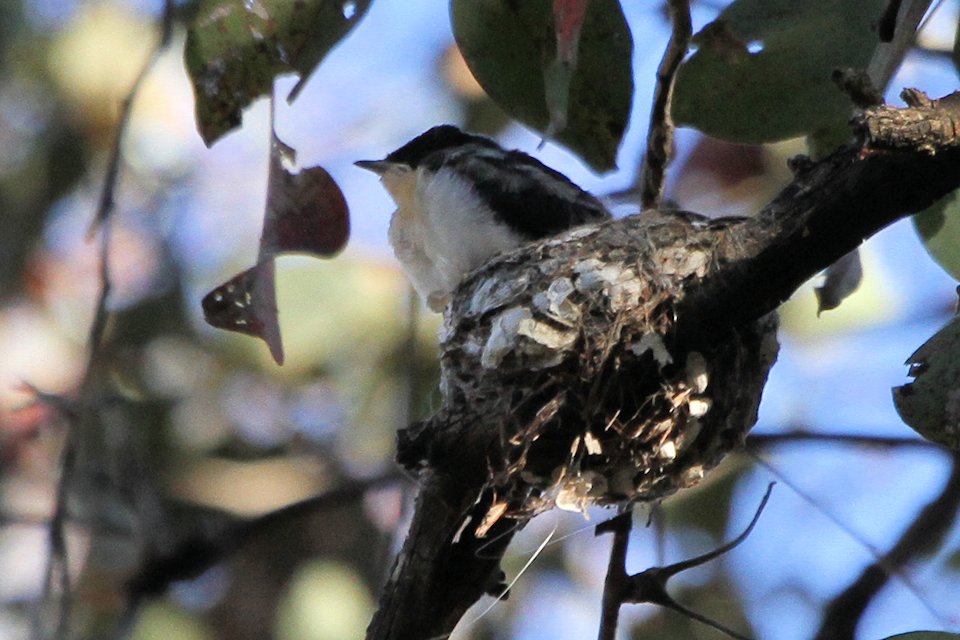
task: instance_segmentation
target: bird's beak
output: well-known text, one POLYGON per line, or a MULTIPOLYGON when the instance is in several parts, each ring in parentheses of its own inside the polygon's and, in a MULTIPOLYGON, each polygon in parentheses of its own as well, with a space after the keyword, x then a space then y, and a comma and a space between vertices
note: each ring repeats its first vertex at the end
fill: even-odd
POLYGON ((354 164, 359 167, 370 171, 378 175, 382 175, 389 171, 393 167, 397 165, 395 163, 384 160, 361 160, 354 163, 354 164))

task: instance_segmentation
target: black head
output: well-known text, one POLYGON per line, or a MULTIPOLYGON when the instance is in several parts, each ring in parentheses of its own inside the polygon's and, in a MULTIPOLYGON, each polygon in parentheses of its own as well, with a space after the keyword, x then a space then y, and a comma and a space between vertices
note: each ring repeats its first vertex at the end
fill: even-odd
POLYGON ((405 164, 415 169, 425 158, 436 152, 468 144, 475 144, 492 148, 499 148, 496 143, 485 137, 469 134, 452 125, 439 125, 428 130, 386 156, 385 161, 405 164))

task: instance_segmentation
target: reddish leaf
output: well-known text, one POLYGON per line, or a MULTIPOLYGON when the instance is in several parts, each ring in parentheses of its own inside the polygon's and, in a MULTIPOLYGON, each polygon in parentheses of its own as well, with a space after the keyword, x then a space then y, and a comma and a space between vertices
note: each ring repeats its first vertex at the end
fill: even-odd
POLYGON ((576 67, 581 29, 590 0, 553 0, 553 11, 555 30, 557 42, 557 53, 560 61, 572 67, 576 67))
POLYGON ((556 39, 556 56, 544 69, 545 100, 549 117, 545 138, 551 138, 566 128, 568 116, 570 88, 577 63, 581 29, 590 0, 553 0, 553 16, 556 39))
POLYGON ((284 357, 277 312, 274 259, 277 254, 295 252, 324 257, 332 256, 342 249, 349 235, 349 212, 344 196, 330 175, 318 165, 293 174, 284 167, 284 162, 294 162, 296 152, 284 143, 272 131, 270 164, 266 204, 257 265, 243 272, 209 293, 202 301, 206 322, 215 327, 259 337, 266 342, 275 361, 282 365, 284 357))
POLYGON ((349 236, 349 210, 341 190, 326 170, 319 166, 306 168, 297 173, 291 173, 282 165, 285 159, 293 159, 296 153, 273 134, 265 216, 260 248, 260 259, 265 260, 279 253, 290 252, 305 253, 321 257, 331 257, 343 248, 349 236))
POLYGON ((579 10, 554 18, 552 1, 482 0, 450 0, 450 14, 456 42, 472 74, 490 97, 511 116, 575 152, 596 172, 608 171, 615 168, 617 151, 627 126, 633 96, 632 37, 619 1, 593 2, 586 11, 585 3, 565 2, 575 9, 582 4, 585 14, 580 25, 576 57, 576 71, 559 61, 555 22, 560 22, 563 43, 572 43, 579 10), (561 113, 566 122, 562 130, 559 125, 561 113))
POLYGON ((276 300, 274 260, 270 258, 241 273, 213 290, 202 299, 202 307, 206 322, 214 327, 246 334, 261 338, 266 342, 275 361, 282 366, 284 357, 279 328, 276 300))

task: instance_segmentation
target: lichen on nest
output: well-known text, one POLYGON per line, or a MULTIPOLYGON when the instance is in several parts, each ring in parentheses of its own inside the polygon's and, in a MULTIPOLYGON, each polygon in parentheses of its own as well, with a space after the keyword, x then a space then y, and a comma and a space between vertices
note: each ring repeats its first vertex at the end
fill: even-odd
POLYGON ((469 276, 446 311, 442 336, 441 377, 442 407, 433 417, 401 433, 399 457, 410 468, 428 467, 464 473, 481 458, 492 505, 474 533, 479 537, 500 517, 526 518, 553 507, 582 511, 590 504, 615 505, 638 500, 655 500, 692 485, 741 442, 755 420, 762 389, 777 352, 775 317, 771 315, 727 333, 723 339, 693 349, 675 341, 676 303, 715 270, 715 247, 736 229, 729 221, 712 222, 692 214, 649 212, 642 215, 577 229, 498 257, 469 276))

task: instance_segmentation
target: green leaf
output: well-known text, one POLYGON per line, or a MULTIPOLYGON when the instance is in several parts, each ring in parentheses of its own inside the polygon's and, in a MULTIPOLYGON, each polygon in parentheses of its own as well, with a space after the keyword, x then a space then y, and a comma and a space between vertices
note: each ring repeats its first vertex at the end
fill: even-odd
MULTIPOLYGON (((547 0, 450 0, 454 35, 471 72, 493 100, 513 117, 541 133, 548 131, 549 119, 545 90, 545 75, 557 54, 557 43, 552 20, 551 2, 547 0)), ((615 168, 616 153, 628 122, 633 92, 631 35, 619 2, 591 2, 581 30, 577 65, 570 79, 566 127, 556 135, 556 140, 573 151, 595 170, 606 171, 615 168)))
POLYGON ((913 382, 892 389, 895 406, 903 421, 928 440, 942 444, 955 450, 960 450, 960 317, 956 317, 913 353, 906 362, 910 367, 909 375, 914 378, 913 382))
POLYGON ((923 241, 926 249, 941 267, 954 278, 960 280, 960 202, 956 191, 944 197, 925 211, 917 214, 913 217, 915 228, 923 241))
POLYGON ((872 27, 883 7, 883 0, 805 0, 738 0, 726 8, 717 19, 694 36, 695 53, 681 65, 674 89, 672 113, 677 125, 694 127, 712 136, 741 143, 765 143, 818 132, 844 124, 852 112, 852 103, 832 81, 833 69, 840 67, 865 68, 879 40, 872 27))
POLYGON ((293 100, 310 74, 332 48, 364 15, 372 0, 201 0, 200 7, 188 31, 185 52, 186 65, 195 93, 198 130, 208 146, 241 123, 243 109, 255 99, 269 93, 275 76, 293 71, 302 77, 288 98, 293 100))

